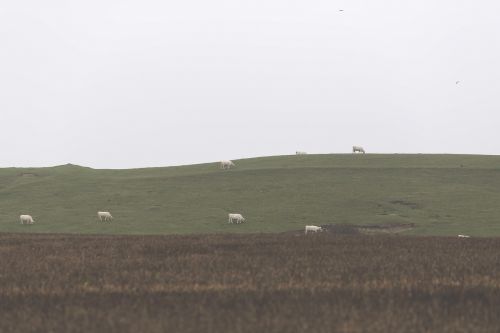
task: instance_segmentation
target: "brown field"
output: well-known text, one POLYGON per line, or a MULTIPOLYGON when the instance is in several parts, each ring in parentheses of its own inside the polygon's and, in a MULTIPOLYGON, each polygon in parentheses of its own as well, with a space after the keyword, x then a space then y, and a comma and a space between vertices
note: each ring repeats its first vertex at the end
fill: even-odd
POLYGON ((365 236, 361 235, 336 236, 331 234, 303 235, 289 233, 277 234, 175 236, 84 236, 0 234, 0 332, 289 332, 498 332, 500 324, 500 239, 475 239, 407 237, 392 235, 365 236))

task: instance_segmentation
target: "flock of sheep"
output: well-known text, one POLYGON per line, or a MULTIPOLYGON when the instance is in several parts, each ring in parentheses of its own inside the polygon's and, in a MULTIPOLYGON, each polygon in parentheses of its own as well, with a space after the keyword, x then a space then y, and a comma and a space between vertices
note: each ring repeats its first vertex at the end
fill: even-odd
MULTIPOLYGON (((237 213, 229 213, 229 223, 235 223, 239 224, 245 222, 245 218, 241 214, 237 213)), ((306 235, 309 233, 313 233, 322 232, 326 230, 319 226, 310 225, 306 225, 304 231, 306 235)), ((220 169, 227 170, 236 165, 230 160, 224 160, 220 162, 220 169)), ((352 153, 358 153, 365 154, 366 152, 364 148, 360 146, 352 146, 352 153)), ((296 151, 296 155, 307 155, 307 152, 303 151, 296 151)), ((460 234, 457 238, 470 238, 470 235, 464 235, 460 234)))
MULTIPOLYGON (((363 147, 359 146, 353 146, 352 149, 352 153, 360 153, 364 154, 366 153, 363 147)), ((307 152, 303 151, 296 151, 296 155, 307 155, 307 152)))
MULTIPOLYGON (((245 222, 245 218, 241 214, 237 213, 229 213, 228 216, 229 217, 228 222, 229 224, 235 223, 239 224, 245 222)), ((230 160, 222 160, 219 164, 221 170, 227 170, 236 165, 230 160)), ((305 234, 312 232, 314 233, 324 231, 321 227, 312 225, 305 225, 305 234)), ((352 146, 352 153, 360 153, 365 154, 364 148, 360 146, 352 146)), ((296 155, 307 155, 307 152, 303 151, 296 151, 296 155)))
MULTIPOLYGON (((233 224, 233 223, 240 224, 245 222, 245 219, 242 214, 238 213, 228 213, 228 223, 233 224)), ((96 213, 99 221, 110 222, 113 218, 110 212, 104 211, 100 211, 96 213)), ((235 167, 235 163, 230 160, 224 160, 219 162, 220 169, 224 170, 228 170, 233 167, 235 167)), ((20 215, 20 224, 35 224, 35 221, 31 215, 20 215)), ((307 225, 305 228, 305 234, 312 232, 317 232, 324 230, 320 227, 311 225, 307 225)), ((364 147, 356 146, 352 146, 352 153, 365 153, 364 147)), ((306 155, 307 153, 303 151, 296 151, 296 155, 306 155)))
MULTIPOLYGON (((101 221, 111 221, 113 218, 113 216, 108 212, 97 212, 98 219, 101 221)), ((31 215, 20 215, 20 224, 33 224, 36 222, 35 221, 31 215)))

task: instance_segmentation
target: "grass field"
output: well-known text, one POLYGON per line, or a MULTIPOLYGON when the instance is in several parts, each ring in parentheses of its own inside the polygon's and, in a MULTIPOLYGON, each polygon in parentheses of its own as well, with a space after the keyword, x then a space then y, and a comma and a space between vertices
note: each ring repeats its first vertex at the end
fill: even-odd
POLYGON ((500 325, 498 310, 500 303, 500 240, 491 238, 461 239, 454 237, 412 237, 396 235, 362 236, 345 236, 330 234, 309 235, 287 233, 283 234, 246 234, 143 236, 104 236, 0 234, 0 332, 217 332, 274 332, 427 332, 446 333, 469 332, 497 332, 500 325))
POLYGON ((479 236, 500 236, 500 156, 446 155, 380 155, 374 154, 358 155, 329 155, 283 156, 238 160, 236 169, 220 171, 215 163, 177 167, 124 170, 97 170, 71 165, 48 168, 26 169, 0 169, 0 232, 41 232, 107 234, 156 234, 276 232, 301 229, 306 224, 366 224, 415 223, 415 228, 406 232, 415 235, 453 235, 464 233, 479 236), (228 212, 240 212, 248 219, 244 225, 229 225, 226 218, 228 212), (97 223, 97 210, 111 211, 115 219, 111 224, 97 223), (31 226, 19 225, 18 218, 19 214, 32 214, 37 223, 31 226))

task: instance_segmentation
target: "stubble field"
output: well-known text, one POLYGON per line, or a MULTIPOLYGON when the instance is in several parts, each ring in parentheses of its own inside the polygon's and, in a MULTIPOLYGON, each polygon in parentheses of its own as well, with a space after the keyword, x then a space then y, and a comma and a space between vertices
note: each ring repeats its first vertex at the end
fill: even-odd
POLYGON ((491 238, 469 239, 434 237, 375 236, 322 234, 305 236, 299 233, 276 234, 161 236, 99 236, 0 234, 0 332, 295 332, 494 332, 500 325, 500 240, 491 238))

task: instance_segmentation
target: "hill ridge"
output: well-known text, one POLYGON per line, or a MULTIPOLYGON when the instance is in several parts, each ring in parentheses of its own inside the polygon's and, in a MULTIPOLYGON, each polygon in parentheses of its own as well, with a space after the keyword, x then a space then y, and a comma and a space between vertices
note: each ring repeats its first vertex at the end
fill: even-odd
POLYGON ((50 168, 0 169, 0 232, 46 232, 104 234, 148 234, 246 232, 281 232, 301 229, 305 225, 348 224, 361 225, 413 223, 416 228, 406 233, 424 235, 455 235, 461 233, 477 236, 500 235, 498 224, 500 193, 500 156, 371 154, 361 155, 344 154, 340 155, 312 154, 303 156, 276 156, 235 160, 236 168, 228 171, 219 170, 217 163, 209 163, 181 166, 132 169, 105 170, 69 165, 50 168), (228 212, 239 212, 247 218, 247 223, 235 226, 227 223, 228 212), (97 222, 97 210, 111 211, 116 220, 107 224, 97 222), (19 214, 32 214, 37 222, 34 226, 20 226, 18 219, 19 214), (390 202, 409 202, 409 205, 397 205, 390 202))

